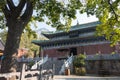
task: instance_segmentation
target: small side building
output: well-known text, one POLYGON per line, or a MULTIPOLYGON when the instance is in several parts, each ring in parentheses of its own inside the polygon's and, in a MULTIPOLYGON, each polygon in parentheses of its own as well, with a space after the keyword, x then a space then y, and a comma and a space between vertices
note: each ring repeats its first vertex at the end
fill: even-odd
POLYGON ((0 56, 4 55, 3 54, 4 48, 4 44, 2 40, 0 38, 0 56))

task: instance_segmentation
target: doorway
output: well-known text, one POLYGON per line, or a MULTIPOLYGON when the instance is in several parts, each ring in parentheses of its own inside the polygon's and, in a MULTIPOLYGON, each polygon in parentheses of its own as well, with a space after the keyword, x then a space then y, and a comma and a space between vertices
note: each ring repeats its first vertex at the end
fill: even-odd
POLYGON ((77 55, 77 48, 70 48, 70 55, 74 54, 73 55, 73 56, 77 55))

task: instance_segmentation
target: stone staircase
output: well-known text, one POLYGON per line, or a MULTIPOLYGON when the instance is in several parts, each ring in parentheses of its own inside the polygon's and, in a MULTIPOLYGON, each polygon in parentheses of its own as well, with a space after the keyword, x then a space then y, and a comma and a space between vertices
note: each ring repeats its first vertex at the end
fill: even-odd
POLYGON ((54 69, 54 73, 55 75, 59 75, 59 71, 60 71, 62 64, 63 66, 64 60, 59 60, 56 58, 48 58, 47 62, 45 64, 44 63, 42 67, 44 71, 45 70, 54 69), (54 68, 53 69, 53 67, 54 67, 54 68))
POLYGON ((72 67, 73 55, 71 55, 71 56, 67 58, 67 59, 62 66, 60 72, 59 70, 59 74, 64 74, 66 68, 67 70, 69 67, 72 73, 72 67))

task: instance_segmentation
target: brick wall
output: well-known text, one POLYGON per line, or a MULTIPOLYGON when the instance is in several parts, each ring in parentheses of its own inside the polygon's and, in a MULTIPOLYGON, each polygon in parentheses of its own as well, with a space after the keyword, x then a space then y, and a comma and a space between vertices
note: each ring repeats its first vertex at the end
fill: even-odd
MULTIPOLYGON (((107 44, 101 44, 91 45, 76 47, 77 49, 77 54, 84 53, 86 53, 88 55, 99 53, 104 54, 108 54, 116 51, 117 49, 118 51, 118 45, 117 47, 115 46, 116 47, 111 47, 109 43, 105 43, 107 44)), ((49 50, 44 50, 44 57, 47 53, 49 57, 64 57, 68 55, 69 55, 70 52, 68 51, 61 51, 61 52, 56 49, 47 49, 49 50)), ((120 51, 120 50, 119 49, 119 51, 120 51)))
POLYGON ((69 52, 65 51, 59 51, 56 49, 47 49, 49 50, 44 50, 44 56, 48 54, 49 57, 63 57, 67 56, 69 52))
POLYGON ((105 54, 111 53, 115 51, 115 47, 110 47, 110 44, 106 43, 107 44, 103 44, 91 45, 83 46, 77 47, 77 54, 84 53, 89 54, 87 55, 94 54, 98 53, 105 54))

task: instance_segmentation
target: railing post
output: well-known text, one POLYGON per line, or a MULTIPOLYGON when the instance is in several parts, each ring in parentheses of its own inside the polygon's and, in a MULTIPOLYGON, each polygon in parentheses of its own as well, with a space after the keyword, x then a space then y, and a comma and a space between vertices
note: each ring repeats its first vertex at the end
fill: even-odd
POLYGON ((53 64, 52 67, 53 70, 52 75, 52 79, 53 79, 55 72, 55 64, 53 64))
POLYGON ((22 69, 20 75, 20 80, 24 80, 24 78, 25 74, 24 76, 25 70, 25 63, 22 63, 22 69))
POLYGON ((42 80, 42 66, 40 64, 39 69, 39 73, 38 80, 42 80))
MULTIPOLYGON (((42 71, 43 65, 42 64, 40 65, 39 66, 39 72, 40 70, 39 74, 40 72, 39 79, 37 80, 42 80, 42 71)), ((43 48, 42 47, 40 48, 41 54, 41 58, 43 64, 43 49, 43 48)))

